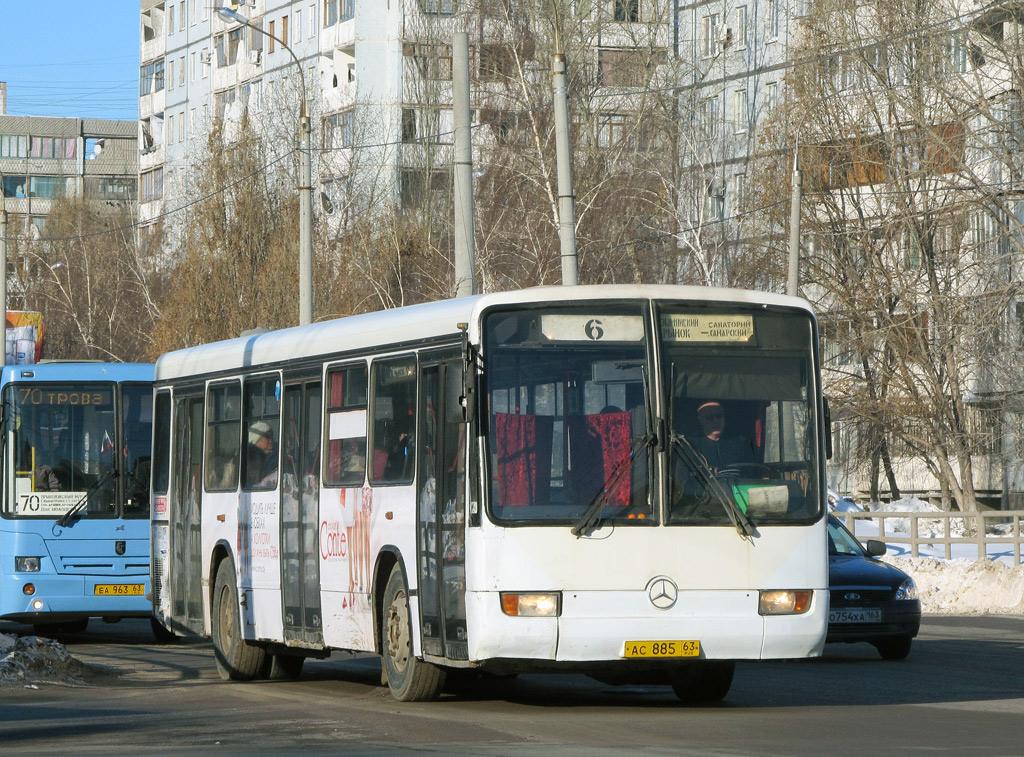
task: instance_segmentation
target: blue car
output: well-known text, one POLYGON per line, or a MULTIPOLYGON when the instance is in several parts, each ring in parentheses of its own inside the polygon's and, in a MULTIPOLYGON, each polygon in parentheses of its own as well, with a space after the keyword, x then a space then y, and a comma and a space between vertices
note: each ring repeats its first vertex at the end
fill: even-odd
POLYGON ((913 638, 920 632, 921 606, 914 580, 902 571, 877 559, 886 552, 885 543, 869 539, 864 546, 850 533, 836 517, 829 515, 828 531, 830 604, 828 629, 826 642, 867 642, 873 644, 885 660, 902 660, 909 654, 913 638))

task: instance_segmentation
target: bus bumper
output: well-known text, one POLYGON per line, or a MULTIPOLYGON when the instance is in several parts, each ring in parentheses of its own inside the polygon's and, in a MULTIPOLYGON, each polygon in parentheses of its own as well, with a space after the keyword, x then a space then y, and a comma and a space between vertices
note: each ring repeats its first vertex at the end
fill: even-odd
MULTIPOLYGON (((59 575, 48 573, 19 573, 5 577, 5 590, 0 596, 0 619, 26 623, 59 622, 94 617, 102 617, 110 620, 131 617, 149 617, 152 613, 152 607, 147 595, 151 592, 149 575, 108 577, 103 576, 59 575), (118 595, 96 594, 97 587, 112 587, 142 587, 141 594, 118 595)), ((123 588, 101 589, 101 591, 128 591, 123 588)))

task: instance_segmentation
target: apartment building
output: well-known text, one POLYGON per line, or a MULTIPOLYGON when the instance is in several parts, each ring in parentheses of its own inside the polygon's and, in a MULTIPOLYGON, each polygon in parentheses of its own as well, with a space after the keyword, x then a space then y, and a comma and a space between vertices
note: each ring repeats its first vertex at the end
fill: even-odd
POLYGON ((34 234, 43 231, 54 201, 63 196, 87 196, 111 203, 134 202, 136 198, 137 170, 136 123, 128 121, 7 115, 6 110, 6 83, 0 82, 0 174, 6 209, 13 234, 34 234))

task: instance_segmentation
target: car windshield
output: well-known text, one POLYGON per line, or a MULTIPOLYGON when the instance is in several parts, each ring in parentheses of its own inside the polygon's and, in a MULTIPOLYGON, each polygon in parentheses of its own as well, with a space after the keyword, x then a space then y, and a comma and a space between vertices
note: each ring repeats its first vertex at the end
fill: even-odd
POLYGON ((830 516, 828 520, 829 555, 835 555, 867 556, 858 540, 835 518, 830 516))
POLYGON ((600 520, 612 519, 633 523, 649 522, 652 516, 650 443, 645 332, 641 309, 600 308, 492 313, 486 319, 485 398, 490 428, 491 512, 496 520, 560 523, 585 528, 600 520))
POLYGON ((668 399, 672 446, 669 522, 692 525, 735 525, 736 508, 758 525, 807 522, 820 514, 818 437, 815 431, 815 395, 812 345, 812 320, 804 313, 702 308, 667 308, 660 313, 663 393, 668 399))

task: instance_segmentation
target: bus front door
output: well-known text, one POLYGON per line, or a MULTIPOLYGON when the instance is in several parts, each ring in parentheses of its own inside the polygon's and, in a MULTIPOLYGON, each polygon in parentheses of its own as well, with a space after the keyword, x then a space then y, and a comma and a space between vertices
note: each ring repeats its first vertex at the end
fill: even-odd
POLYGON ((319 466, 321 385, 318 380, 286 385, 283 406, 281 477, 281 539, 282 603, 284 639, 306 645, 323 646, 323 635, 319 580, 318 545, 319 466))
POLYGON ((465 425, 446 421, 444 382, 446 370, 458 370, 459 363, 457 359, 433 360, 425 356, 421 366, 421 383, 417 480, 418 538, 418 575, 424 653, 456 660, 468 660, 468 644, 466 626, 464 541, 465 519, 465 425))
POLYGON ((172 620, 176 626, 201 634, 203 630, 201 521, 203 426, 203 398, 201 394, 175 397, 174 478, 170 503, 170 550, 172 556, 169 575, 172 620))

